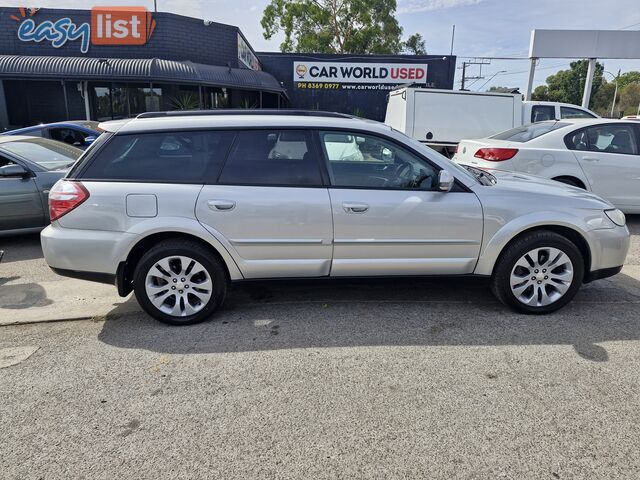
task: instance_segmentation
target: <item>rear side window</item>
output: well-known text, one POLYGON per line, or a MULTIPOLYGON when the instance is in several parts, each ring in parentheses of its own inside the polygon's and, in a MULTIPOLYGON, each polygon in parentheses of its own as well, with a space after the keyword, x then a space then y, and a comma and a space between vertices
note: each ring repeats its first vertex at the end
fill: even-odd
POLYGON ((489 138, 520 143, 524 143, 539 137, 555 130, 568 126, 568 123, 556 122, 545 122, 539 123, 531 124, 505 131, 495 135, 489 138))
POLYGON ((314 150, 310 132, 298 130, 253 130, 239 132, 227 159, 219 179, 220 184, 271 186, 319 186, 323 184, 320 172, 320 164, 314 150))
POLYGON ((174 132, 115 135, 105 147, 101 149, 82 175, 83 179, 110 180, 123 180, 170 183, 212 183, 218 174, 233 138, 233 133, 225 131, 197 131, 181 132, 174 132))
POLYGON ((632 155, 639 154, 640 144, 635 128, 631 125, 609 124, 603 124, 601 125, 596 125, 579 130, 570 134, 565 137, 565 145, 571 150, 581 150, 602 153, 608 153, 632 155))

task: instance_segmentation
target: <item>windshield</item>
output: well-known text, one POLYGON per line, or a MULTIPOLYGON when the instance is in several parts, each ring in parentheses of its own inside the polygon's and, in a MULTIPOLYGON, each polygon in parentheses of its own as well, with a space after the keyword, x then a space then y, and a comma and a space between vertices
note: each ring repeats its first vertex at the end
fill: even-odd
POLYGON ((571 124, 554 121, 547 121, 530 124, 515 128, 502 132, 490 137, 492 139, 521 143, 527 142, 553 131, 571 124))
POLYGON ((63 170, 69 168, 79 157, 83 153, 80 149, 64 143, 42 138, 26 138, 20 140, 4 142, 0 144, 0 149, 32 162, 44 169, 49 171, 58 170, 63 170))

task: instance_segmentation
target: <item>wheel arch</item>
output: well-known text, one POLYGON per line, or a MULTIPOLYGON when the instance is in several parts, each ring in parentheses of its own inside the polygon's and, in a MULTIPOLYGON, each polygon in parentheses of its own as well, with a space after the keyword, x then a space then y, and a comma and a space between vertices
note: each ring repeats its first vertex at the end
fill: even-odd
POLYGON ((508 247, 523 237, 534 232, 547 231, 553 232, 566 238, 572 242, 578 249, 581 253, 584 263, 584 277, 590 272, 592 259, 589 244, 583 235, 575 229, 562 225, 538 225, 521 231, 510 239, 508 242, 503 245, 493 265, 491 276, 494 273, 496 266, 503 256, 508 247))
POLYGON ((214 246, 211 242, 191 233, 177 231, 164 231, 152 233, 142 238, 135 243, 129 251, 125 260, 119 263, 116 273, 116 284, 119 295, 123 297, 128 295, 133 289, 132 281, 135 268, 137 264, 146 251, 159 243, 167 240, 180 239, 193 241, 198 243, 210 251, 225 267, 225 274, 228 280, 236 280, 242 278, 241 274, 234 261, 230 256, 223 248, 214 246))
POLYGON ((575 176, 571 175, 559 175, 554 177, 551 179, 562 183, 566 183, 568 182, 562 180, 567 180, 572 184, 576 184, 574 185, 585 190, 587 190, 587 186, 583 180, 575 176))

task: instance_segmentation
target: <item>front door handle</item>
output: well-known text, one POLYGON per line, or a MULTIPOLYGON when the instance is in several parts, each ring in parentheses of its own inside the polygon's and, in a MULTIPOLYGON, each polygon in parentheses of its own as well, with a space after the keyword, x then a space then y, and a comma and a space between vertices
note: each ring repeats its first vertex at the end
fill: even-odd
POLYGON ((209 209, 213 210, 222 211, 229 211, 234 209, 236 205, 236 201, 224 200, 208 200, 207 204, 209 209))
POLYGON ((369 205, 364 203, 345 202, 344 201, 342 205, 345 212, 350 213, 364 213, 369 210, 369 205))
POLYGON ((590 162, 599 162, 600 160, 600 159, 596 157, 591 157, 585 156, 581 158, 583 159, 582 160, 590 162))

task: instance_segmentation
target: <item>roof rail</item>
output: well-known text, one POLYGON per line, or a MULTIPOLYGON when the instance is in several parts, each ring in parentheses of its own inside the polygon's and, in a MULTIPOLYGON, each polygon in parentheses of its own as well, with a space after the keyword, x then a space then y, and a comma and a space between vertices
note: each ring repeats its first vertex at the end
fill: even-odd
POLYGON ((335 112, 318 111, 308 110, 266 109, 216 109, 214 110, 198 110, 176 111, 150 112, 146 112, 138 115, 136 119, 143 119, 167 117, 211 116, 216 115, 272 115, 295 116, 321 117, 344 118, 355 118, 351 115, 335 112))

